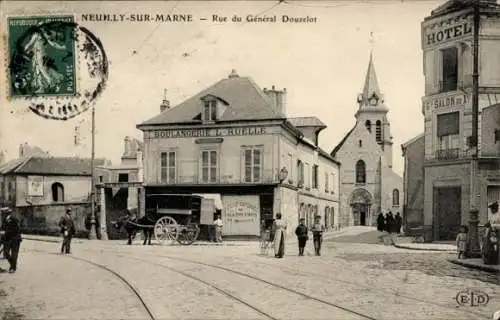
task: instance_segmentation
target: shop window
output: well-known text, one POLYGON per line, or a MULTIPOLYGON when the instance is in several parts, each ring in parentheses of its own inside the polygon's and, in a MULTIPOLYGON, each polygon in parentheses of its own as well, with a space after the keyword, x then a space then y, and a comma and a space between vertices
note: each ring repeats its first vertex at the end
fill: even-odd
POLYGON ((392 194, 393 202, 392 200, 393 206, 399 206, 399 191, 398 189, 394 189, 393 192, 393 196, 392 194))
POLYGON ((440 92, 445 92, 452 91, 457 89, 458 71, 458 51, 457 47, 452 47, 441 50, 442 67, 442 79, 440 85, 440 92))
POLYGON ((366 183, 366 166, 364 161, 363 160, 359 160, 356 164, 356 183, 366 183))
POLYGON ((218 166, 218 156, 216 150, 201 150, 201 182, 206 183, 213 182, 217 182, 218 166))
POLYGON ((377 142, 381 142, 382 140, 381 122, 382 121, 378 120, 376 122, 376 140, 377 142))
POLYGON ((52 184, 51 188, 52 194, 52 198, 54 202, 64 202, 64 188, 62 184, 58 182, 56 182, 52 184))
MULTIPOLYGON (((174 151, 170 151, 168 152, 162 152, 161 155, 161 182, 164 183, 175 183, 176 181, 176 152, 174 151)), ((127 181, 128 179, 128 174, 127 176, 127 181)))
POLYGON ((243 150, 244 156, 244 182, 262 182, 262 164, 263 152, 262 148, 249 148, 243 150))

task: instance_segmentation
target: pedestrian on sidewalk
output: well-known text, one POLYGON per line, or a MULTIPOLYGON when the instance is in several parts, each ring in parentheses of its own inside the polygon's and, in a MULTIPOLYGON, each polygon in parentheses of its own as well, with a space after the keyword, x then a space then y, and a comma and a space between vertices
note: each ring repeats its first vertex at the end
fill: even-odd
POLYGON ((461 226, 456 238, 456 243, 458 255, 458 259, 461 259, 465 257, 466 248, 467 242, 467 229, 465 226, 461 226))
POLYGON ((223 223, 219 214, 218 216, 217 214, 216 219, 213 224, 215 228, 215 233, 216 237, 215 242, 222 243, 222 237, 223 223))
POLYGON ((67 210, 66 208, 66 215, 62 217, 61 218, 59 224, 63 238, 61 249, 61 254, 71 254, 71 240, 75 233, 75 228, 71 213, 72 213, 72 209, 68 208, 67 210))
POLYGON ((306 243, 308 239, 308 229, 306 225, 305 227, 305 218, 300 218, 299 223, 295 231, 295 233, 298 239, 299 252, 299 256, 303 256, 304 254, 304 249, 306 245, 306 243))
POLYGON ((287 228, 286 222, 282 220, 282 216, 281 213, 277 213, 276 218, 273 224, 274 242, 273 244, 274 246, 275 257, 278 258, 283 258, 283 257, 285 253, 285 232, 287 228))
POLYGON ((3 212, 7 214, 4 225, 3 223, 2 225, 5 232, 3 238, 4 256, 8 261, 10 266, 9 273, 14 273, 17 269, 17 264, 19 251, 22 240, 19 220, 13 216, 13 212, 9 207, 3 212))
POLYGON ((382 242, 385 235, 384 230, 385 232, 385 218, 383 213, 381 211, 377 217, 377 229, 380 233, 379 238, 379 242, 382 242))
POLYGON ((315 255, 320 257, 321 253, 321 248, 323 237, 323 232, 325 231, 325 227, 321 222, 321 216, 317 215, 316 215, 312 229, 313 235, 313 240, 315 251, 315 255))

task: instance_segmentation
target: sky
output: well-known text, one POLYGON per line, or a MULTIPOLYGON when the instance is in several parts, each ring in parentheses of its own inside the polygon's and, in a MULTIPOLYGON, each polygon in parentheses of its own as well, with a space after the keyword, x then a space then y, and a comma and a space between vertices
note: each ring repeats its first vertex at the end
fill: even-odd
MULTIPOLYGON (((170 103, 174 106, 230 74, 234 68, 240 76, 250 76, 262 88, 274 86, 287 89, 287 112, 289 116, 316 116, 328 126, 320 135, 320 147, 330 152, 355 123, 354 115, 358 107, 355 99, 362 89, 371 50, 380 87, 389 110, 388 117, 393 137, 393 168, 401 175, 404 169, 400 145, 423 132, 424 120, 421 111, 421 99, 424 93, 423 62, 420 38, 421 21, 444 1, 413 0, 385 1, 289 1, 280 4, 276 1, 226 1, 222 2, 154 1, 121 2, 116 1, 66 2, 0 2, 2 15, 21 15, 74 13, 80 25, 86 27, 101 40, 110 64, 109 77, 106 89, 96 103, 96 130, 95 149, 96 157, 105 157, 118 165, 123 149, 123 140, 126 135, 142 139, 142 132, 136 129, 136 125, 158 114, 165 89, 170 103), (182 23, 81 21, 82 14, 193 14, 193 21, 182 23), (244 23, 246 15, 275 16, 317 17, 317 23, 244 23), (243 18, 243 23, 218 23, 210 20, 215 15, 230 17, 237 14, 243 18)), ((0 150, 4 150, 7 160, 17 157, 19 144, 35 145, 55 156, 70 156, 91 157, 91 111, 85 112, 70 120, 62 121, 44 119, 28 110, 26 101, 7 99, 6 80, 7 72, 5 50, 6 19, 1 18, 2 44, 0 106, 0 150), (80 144, 74 145, 75 126, 79 128, 80 144)))

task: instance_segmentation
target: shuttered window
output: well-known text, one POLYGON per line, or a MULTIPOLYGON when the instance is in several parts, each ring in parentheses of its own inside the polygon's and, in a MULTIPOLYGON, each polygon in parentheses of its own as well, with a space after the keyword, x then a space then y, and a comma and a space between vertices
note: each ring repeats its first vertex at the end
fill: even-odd
POLYGON ((459 112, 453 112, 451 113, 441 114, 437 116, 437 136, 440 137, 450 135, 459 134, 459 112))

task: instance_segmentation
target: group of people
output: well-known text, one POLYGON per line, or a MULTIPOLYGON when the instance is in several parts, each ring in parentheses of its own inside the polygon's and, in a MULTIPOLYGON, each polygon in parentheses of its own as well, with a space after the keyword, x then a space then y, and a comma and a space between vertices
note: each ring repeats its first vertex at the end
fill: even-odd
MULTIPOLYGON (((285 254, 285 245, 287 225, 283 219, 281 213, 277 213, 272 225, 269 235, 269 239, 272 243, 274 252, 276 258, 282 258, 285 254)), ((315 252, 316 257, 321 255, 321 247, 323 239, 323 232, 326 230, 324 225, 321 222, 321 218, 319 215, 314 218, 314 223, 311 229, 312 233, 315 252)), ((295 234, 298 240, 299 256, 303 256, 306 245, 309 238, 309 230, 305 223, 305 219, 301 217, 299 224, 295 230, 295 234)), ((262 237, 264 238, 268 236, 265 223, 263 220, 261 226, 262 237)))
POLYGON ((386 239, 389 238, 390 244, 394 244, 394 236, 401 234, 402 221, 402 217, 398 211, 394 217, 393 212, 389 211, 384 215, 381 211, 377 217, 377 230, 384 233, 380 236, 380 240, 385 242, 385 244, 389 244, 386 239), (389 235, 389 237, 386 236, 389 235))

